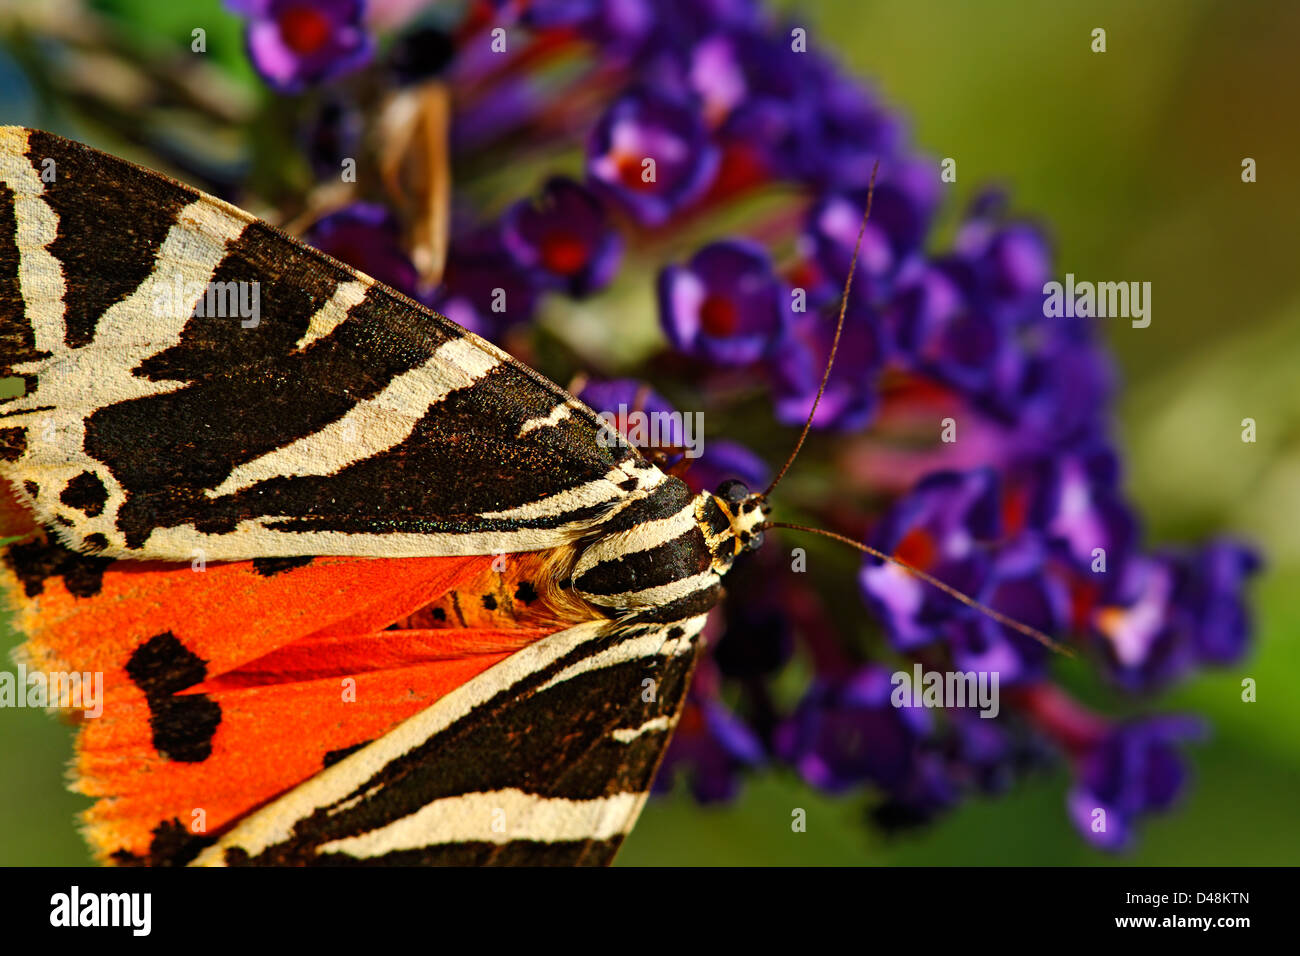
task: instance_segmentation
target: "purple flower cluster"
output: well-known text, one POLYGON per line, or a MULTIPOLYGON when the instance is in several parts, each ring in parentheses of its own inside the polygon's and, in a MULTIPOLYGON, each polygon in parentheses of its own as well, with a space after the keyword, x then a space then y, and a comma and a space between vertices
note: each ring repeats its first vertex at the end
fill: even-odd
POLYGON ((227 0, 227 7, 248 19, 245 37, 249 58, 257 70, 271 87, 282 93, 298 92, 316 83, 345 74, 362 66, 370 60, 374 51, 374 40, 362 24, 365 0, 227 0))
MULTIPOLYGON (((450 36, 421 26, 393 43, 386 68, 393 83, 438 77, 453 89, 455 169, 501 168, 520 149, 528 156, 581 154, 490 215, 458 194, 447 266, 437 289, 421 291, 392 212, 359 202, 316 222, 310 240, 489 338, 528 326, 548 296, 594 297, 616 282, 653 286, 665 349, 636 370, 679 401, 780 433, 761 450, 714 438, 684 476, 697 489, 734 477, 760 488, 789 442, 789 426, 803 423, 818 392, 875 162, 879 170, 836 361, 813 424, 837 441, 812 443, 798 469, 828 476, 836 498, 785 488, 804 511, 1014 619, 1076 646, 1118 689, 1148 694, 1204 666, 1231 664, 1247 653, 1251 629, 1243 588, 1260 563, 1249 547, 1224 540, 1184 552, 1149 550, 1124 489, 1110 406, 1117 376, 1091 320, 1044 317, 1042 286, 1055 272, 1049 240, 1036 225, 1008 219, 1002 195, 985 193, 969 209, 950 248, 935 252, 930 234, 944 191, 939 164, 911 151, 900 120, 794 25, 778 25, 752 0, 515 0, 475 4, 450 36), (748 224, 734 234, 697 242, 716 212, 748 224), (744 217, 747 198, 785 196, 780 212, 744 217), (492 47, 494 29, 506 28, 506 48, 492 47), (764 399, 735 397, 758 384, 764 399)), ((880 627, 884 646, 864 648, 830 623, 834 583, 808 580, 770 548, 736 571, 729 604, 711 621, 712 646, 659 779, 663 788, 681 771, 700 800, 727 799, 752 767, 779 762, 829 792, 869 786, 879 799, 875 817, 883 825, 922 822, 974 792, 998 790, 1051 751, 1067 758, 1077 774, 1068 812, 1088 841, 1108 850, 1130 845, 1137 818, 1172 804, 1186 775, 1176 745, 1196 735, 1194 722, 1169 716, 1119 724, 1086 710, 1052 682, 1049 650, 891 563, 868 557, 857 575, 857 597, 880 627), (1005 698, 996 720, 956 708, 899 707, 891 698, 891 674, 921 660, 930 669, 997 673, 1005 698), (795 653, 807 654, 816 672, 801 701, 781 704, 771 682, 795 653)), ((247 16, 250 59, 274 90, 295 91, 359 69, 376 55, 361 0, 231 0, 247 16)), ((590 383, 580 396, 598 410, 673 411, 671 402, 636 378, 590 383)), ((353 103, 308 136, 307 152, 335 143, 362 109, 353 103)))

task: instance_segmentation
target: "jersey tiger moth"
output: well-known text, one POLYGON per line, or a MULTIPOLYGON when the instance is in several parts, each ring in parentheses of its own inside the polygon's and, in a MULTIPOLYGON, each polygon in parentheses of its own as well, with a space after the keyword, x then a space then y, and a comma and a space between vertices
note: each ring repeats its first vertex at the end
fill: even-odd
POLYGON ((607 864, 636 819, 683 704, 705 620, 737 555, 758 547, 771 516, 766 496, 733 483, 697 496, 627 443, 605 441, 603 421, 581 402, 485 340, 231 205, 137 166, 40 130, 0 129, 0 374, 22 378, 25 392, 0 404, 0 468, 3 472, 4 569, 29 670, 104 673, 103 717, 82 724, 75 759, 76 788, 98 800, 85 815, 85 833, 100 860, 124 864, 607 864), (234 284, 260 296, 256 323, 213 318, 203 306, 204 289, 234 284))

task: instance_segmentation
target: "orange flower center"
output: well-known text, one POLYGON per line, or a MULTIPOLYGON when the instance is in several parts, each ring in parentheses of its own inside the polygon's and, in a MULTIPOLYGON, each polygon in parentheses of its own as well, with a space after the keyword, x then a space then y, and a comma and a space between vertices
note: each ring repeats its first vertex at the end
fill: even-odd
POLYGON ((556 232, 546 237, 542 244, 541 253, 542 263, 548 271, 567 276, 572 275, 584 267, 588 259, 588 250, 586 244, 575 235, 565 232, 556 232))
POLYGON ((908 532, 899 543, 894 553, 898 559, 920 570, 926 571, 932 567, 938 554, 938 547, 932 535, 923 528, 917 527, 908 532))
POLYGON ((656 184, 652 182, 645 181, 643 177, 643 158, 629 153, 620 153, 614 158, 620 181, 628 188, 646 191, 653 190, 656 184))
POLYGON ((739 315, 735 305, 729 298, 717 295, 709 295, 702 304, 700 310, 700 318, 703 329, 711 336, 724 337, 734 334, 739 324, 739 315))
POLYGON ((295 6, 287 9, 279 17, 278 24, 283 41, 292 51, 300 55, 309 54, 319 51, 328 41, 331 30, 331 24, 327 17, 319 11, 306 6, 295 6))

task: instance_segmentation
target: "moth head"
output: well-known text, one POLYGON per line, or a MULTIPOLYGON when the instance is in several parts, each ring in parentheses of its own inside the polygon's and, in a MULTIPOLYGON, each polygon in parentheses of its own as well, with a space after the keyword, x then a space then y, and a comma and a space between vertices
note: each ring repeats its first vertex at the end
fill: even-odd
POLYGON ((763 529, 770 519, 771 510, 764 495, 751 492, 743 482, 733 479, 722 482, 712 497, 730 521, 730 531, 737 543, 737 552, 757 550, 763 543, 764 533, 763 529))

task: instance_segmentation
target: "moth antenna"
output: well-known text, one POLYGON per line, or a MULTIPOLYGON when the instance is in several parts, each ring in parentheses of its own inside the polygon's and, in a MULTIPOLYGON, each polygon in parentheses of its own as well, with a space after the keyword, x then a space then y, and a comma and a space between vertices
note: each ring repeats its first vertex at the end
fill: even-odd
POLYGON ((822 529, 782 522, 766 522, 763 528, 781 528, 811 533, 839 541, 865 553, 899 566, 962 603, 978 611, 993 620, 1033 639, 1054 651, 1072 659, 1077 656, 1074 651, 1039 630, 1007 616, 968 596, 962 592, 905 561, 843 535, 822 529))
POLYGON ((805 424, 793 449, 772 482, 760 496, 764 498, 768 497, 780 482, 798 454, 810 430, 818 406, 827 385, 840 340, 846 312, 848 298, 866 226, 870 215, 875 182, 879 164, 878 159, 873 166, 868 188, 866 206, 852 256, 842 296, 837 323, 828 358, 820 384, 805 424))

